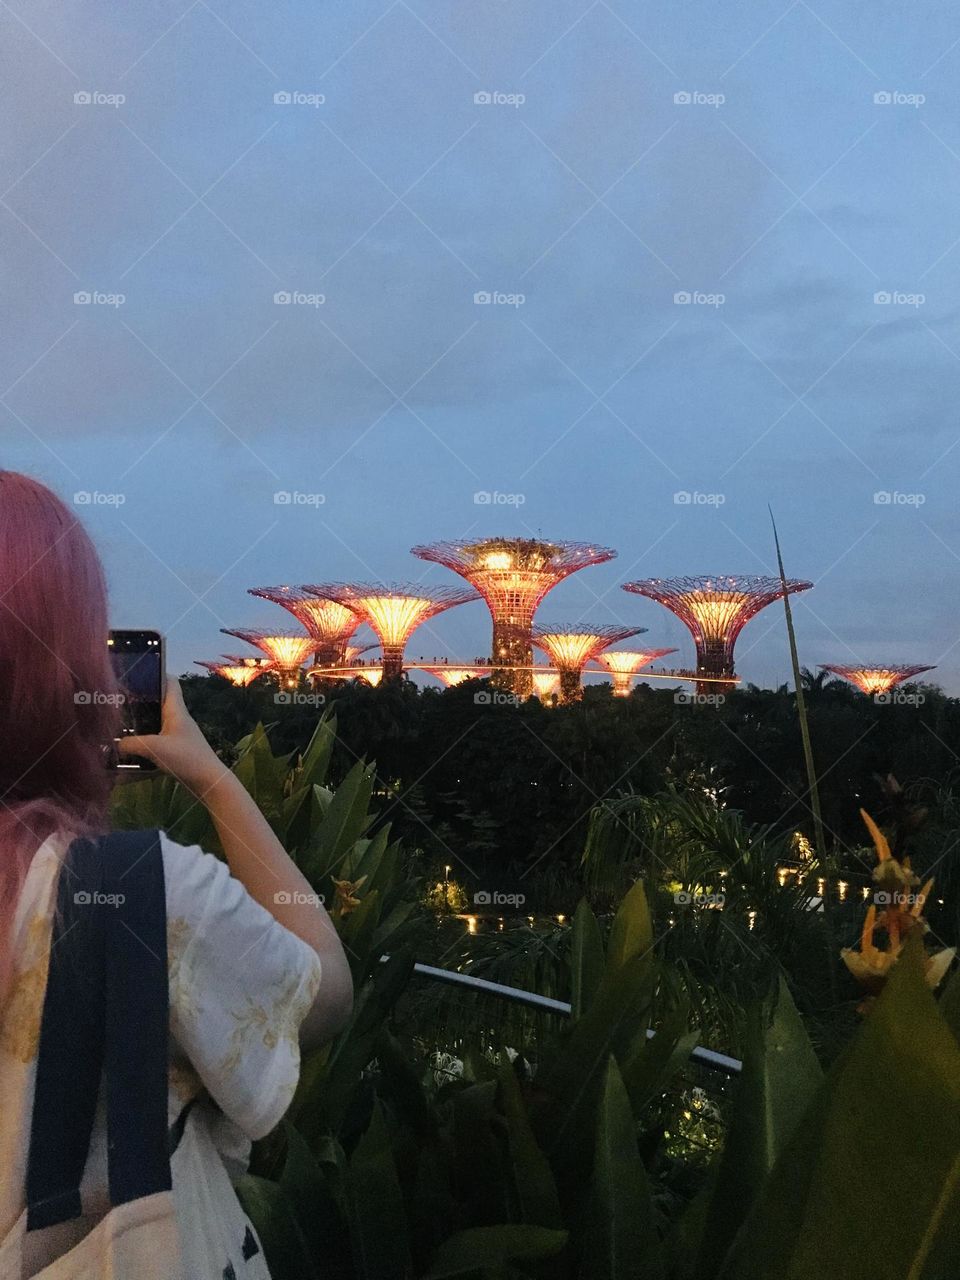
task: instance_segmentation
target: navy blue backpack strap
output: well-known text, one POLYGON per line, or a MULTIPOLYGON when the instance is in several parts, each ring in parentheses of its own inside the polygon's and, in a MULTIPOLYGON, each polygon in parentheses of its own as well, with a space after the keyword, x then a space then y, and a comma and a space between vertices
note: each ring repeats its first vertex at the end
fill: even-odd
POLYGON ((157 831, 117 833, 95 842, 77 841, 71 848, 60 877, 49 974, 43 1011, 27 1174, 28 1231, 76 1218, 81 1212, 79 1187, 90 1143, 101 1074, 106 1080, 109 1191, 113 1206, 171 1188, 167 1143, 168 993, 164 873, 157 831))

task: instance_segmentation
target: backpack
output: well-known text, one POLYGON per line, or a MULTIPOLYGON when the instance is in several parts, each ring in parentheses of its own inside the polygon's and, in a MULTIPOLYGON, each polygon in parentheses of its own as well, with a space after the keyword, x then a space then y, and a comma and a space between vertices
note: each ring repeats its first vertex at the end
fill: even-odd
MULTIPOLYGON (((116 833, 99 840, 77 840, 70 847, 59 878, 48 978, 43 1007, 27 1165, 26 1208, 0 1247, 0 1278, 14 1280, 31 1273, 32 1233, 52 1233, 82 1216, 80 1186, 91 1141, 101 1080, 106 1087, 109 1211, 84 1237, 33 1276, 40 1280, 185 1280, 169 1171, 172 1140, 167 1118, 169 1021, 164 871, 158 831, 116 833)), ((175 1127, 182 1135, 184 1116, 175 1127)))

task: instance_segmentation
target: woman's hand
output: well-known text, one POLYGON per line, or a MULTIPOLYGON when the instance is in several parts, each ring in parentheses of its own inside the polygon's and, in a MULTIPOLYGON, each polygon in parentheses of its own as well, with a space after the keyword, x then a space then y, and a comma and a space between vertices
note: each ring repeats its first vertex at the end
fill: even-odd
POLYGON ((185 706, 178 679, 167 677, 162 714, 162 729, 159 735, 122 736, 116 745, 120 754, 145 757, 180 782, 199 799, 228 771, 206 740, 185 706))

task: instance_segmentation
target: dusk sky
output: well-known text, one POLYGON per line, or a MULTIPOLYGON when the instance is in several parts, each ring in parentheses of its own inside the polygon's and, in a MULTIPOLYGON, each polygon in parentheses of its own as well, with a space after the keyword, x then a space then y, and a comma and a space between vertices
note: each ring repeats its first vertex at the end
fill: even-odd
MULTIPOLYGON (((948 3, 611 3, 568 0, 294 2, 11 0, 0 7, 0 329, 0 465, 37 475, 78 507, 107 562, 115 626, 154 626, 168 634, 171 672, 238 647, 218 628, 293 622, 246 587, 346 579, 460 581, 408 554, 412 544, 473 535, 535 533, 614 546, 619 559, 573 576, 548 597, 538 620, 620 622, 649 628, 643 640, 694 660, 687 632, 665 609, 618 589, 635 577, 776 572, 768 503, 777 517, 787 572, 817 585, 793 601, 802 663, 930 663, 944 688, 960 694, 960 420, 960 10, 948 3)), ((412 638, 409 653, 466 657, 489 652, 489 616, 481 602, 444 613, 412 638)), ((770 686, 790 677, 782 607, 751 621, 737 647, 739 675, 770 686)))

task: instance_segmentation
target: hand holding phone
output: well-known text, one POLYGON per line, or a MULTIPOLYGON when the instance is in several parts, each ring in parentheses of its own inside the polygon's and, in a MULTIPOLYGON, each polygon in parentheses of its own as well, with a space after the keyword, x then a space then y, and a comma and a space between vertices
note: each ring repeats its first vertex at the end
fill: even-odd
POLYGON ((117 742, 121 758, 130 755, 147 759, 152 767, 159 768, 176 779, 201 800, 209 789, 229 771, 210 746, 185 706, 178 679, 167 679, 162 711, 162 727, 159 733, 152 735, 126 735, 117 742))
MULTIPOLYGON (((117 744, 133 735, 152 735, 161 732, 164 688, 164 647, 160 632, 150 630, 112 630, 108 637, 108 646, 115 674, 123 699, 121 734, 117 744)), ((147 771, 156 767, 149 760, 121 753, 116 766, 125 771, 147 771)))

